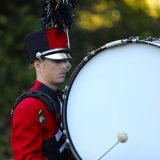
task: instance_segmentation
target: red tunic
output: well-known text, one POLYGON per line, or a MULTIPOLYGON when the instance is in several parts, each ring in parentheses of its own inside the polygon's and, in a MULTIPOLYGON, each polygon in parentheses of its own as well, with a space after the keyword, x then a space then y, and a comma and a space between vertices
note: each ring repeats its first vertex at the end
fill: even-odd
MULTIPOLYGON (((60 139, 62 135, 62 134, 57 127, 56 122, 55 113, 49 111, 45 105, 41 100, 31 97, 27 97, 18 104, 13 113, 12 120, 12 129, 11 142, 14 158, 14 160, 23 160, 21 159, 30 160, 45 160, 49 159, 56 160, 62 159, 60 157, 61 152, 63 152, 63 149, 59 150, 57 143, 60 139), (40 116, 39 112, 41 111, 44 118, 41 122, 40 117, 40 116)), ((43 84, 38 81, 36 81, 32 89, 30 90, 39 90, 47 94, 53 98, 56 97, 56 93, 52 90, 43 84)))

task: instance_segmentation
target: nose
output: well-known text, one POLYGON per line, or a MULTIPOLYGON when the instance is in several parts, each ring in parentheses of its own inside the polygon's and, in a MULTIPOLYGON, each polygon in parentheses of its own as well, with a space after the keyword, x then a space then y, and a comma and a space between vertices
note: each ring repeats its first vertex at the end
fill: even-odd
POLYGON ((67 61, 63 62, 63 68, 67 69, 67 73, 71 68, 71 64, 67 61))
POLYGON ((71 68, 72 66, 71 65, 67 60, 66 64, 67 68, 67 73, 71 68))

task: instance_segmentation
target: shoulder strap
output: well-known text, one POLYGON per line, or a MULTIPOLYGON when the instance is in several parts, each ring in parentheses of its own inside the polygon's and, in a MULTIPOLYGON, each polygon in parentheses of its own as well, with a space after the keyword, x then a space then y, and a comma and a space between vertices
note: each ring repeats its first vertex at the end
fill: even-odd
POLYGON ((17 105, 24 99, 28 97, 33 97, 39 99, 45 104, 49 111, 54 112, 56 116, 56 119, 59 123, 60 121, 60 116, 61 118, 59 111, 58 113, 58 109, 53 99, 48 95, 39 91, 30 91, 26 92, 20 95, 16 100, 16 101, 11 110, 11 115, 12 115, 17 105))

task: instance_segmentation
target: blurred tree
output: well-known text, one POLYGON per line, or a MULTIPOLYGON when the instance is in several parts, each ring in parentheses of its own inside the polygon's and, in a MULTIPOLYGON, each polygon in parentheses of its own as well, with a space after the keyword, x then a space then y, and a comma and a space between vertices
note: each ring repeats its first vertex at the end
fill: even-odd
MULTIPOLYGON (((85 0, 81 1, 78 1, 78 7, 75 16, 76 21, 75 25, 70 32, 71 49, 73 60, 73 65, 71 73, 80 62, 84 58, 88 52, 92 51, 108 42, 133 36, 150 37, 159 37, 159 32, 160 0, 119 0, 121 1, 113 0, 85 0)), ((28 64, 26 59, 23 40, 26 35, 36 30, 40 29, 40 19, 41 1, 37 0, 32 1, 28 0, 18 1, 20 0, 4 1, 0 0, 0 75, 1 73, 0 84, 1 87, 0 94, 0 160, 9 159, 12 157, 9 138, 10 138, 10 110, 17 96, 18 95, 29 87, 34 79, 34 73, 28 68, 28 64)))
POLYGON ((22 90, 27 88, 31 82, 34 76, 31 71, 26 71, 28 65, 26 59, 24 52, 24 46, 23 42, 24 36, 30 32, 39 28, 38 11, 40 7, 36 6, 40 3, 30 1, 24 3, 24 1, 6 1, 4 4, 4 1, 0 3, 0 71, 1 75, 0 82, 1 89, 0 92, 0 110, 1 108, 0 115, 0 160, 8 159, 12 157, 10 146, 10 111, 11 107, 14 103, 16 96, 22 92, 22 90), (34 8, 38 8, 35 11, 34 8))

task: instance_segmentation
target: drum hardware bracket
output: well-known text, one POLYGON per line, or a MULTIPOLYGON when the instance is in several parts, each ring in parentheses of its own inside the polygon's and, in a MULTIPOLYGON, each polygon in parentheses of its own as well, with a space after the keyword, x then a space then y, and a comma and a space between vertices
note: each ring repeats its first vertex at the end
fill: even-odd
MULTIPOLYGON (((65 138, 67 134, 66 130, 63 130, 63 134, 65 135, 65 138)), ((66 143, 69 144, 70 142, 68 138, 66 138, 66 143)))
MULTIPOLYGON (((130 42, 144 41, 147 42, 155 42, 160 43, 160 38, 153 37, 149 37, 144 39, 142 37, 138 36, 136 37, 129 37, 127 41, 130 42)), ((122 41, 123 41, 123 40, 122 39, 122 41)))
POLYGON ((93 52, 87 52, 85 57, 83 59, 84 61, 88 61, 89 60, 89 56, 90 56, 95 54, 95 51, 91 51, 93 52))
POLYGON ((87 62, 90 58, 92 56, 97 52, 93 51, 92 52, 88 52, 87 54, 88 55, 84 57, 83 61, 87 62))
POLYGON ((86 56, 85 58, 84 56, 84 61, 87 61, 88 60, 88 56, 86 56))
POLYGON ((138 41, 142 40, 142 38, 138 36, 136 37, 130 37, 128 38, 128 42, 135 42, 136 43, 138 41))
POLYGON ((66 139, 66 143, 69 144, 70 143, 69 139, 66 139))

